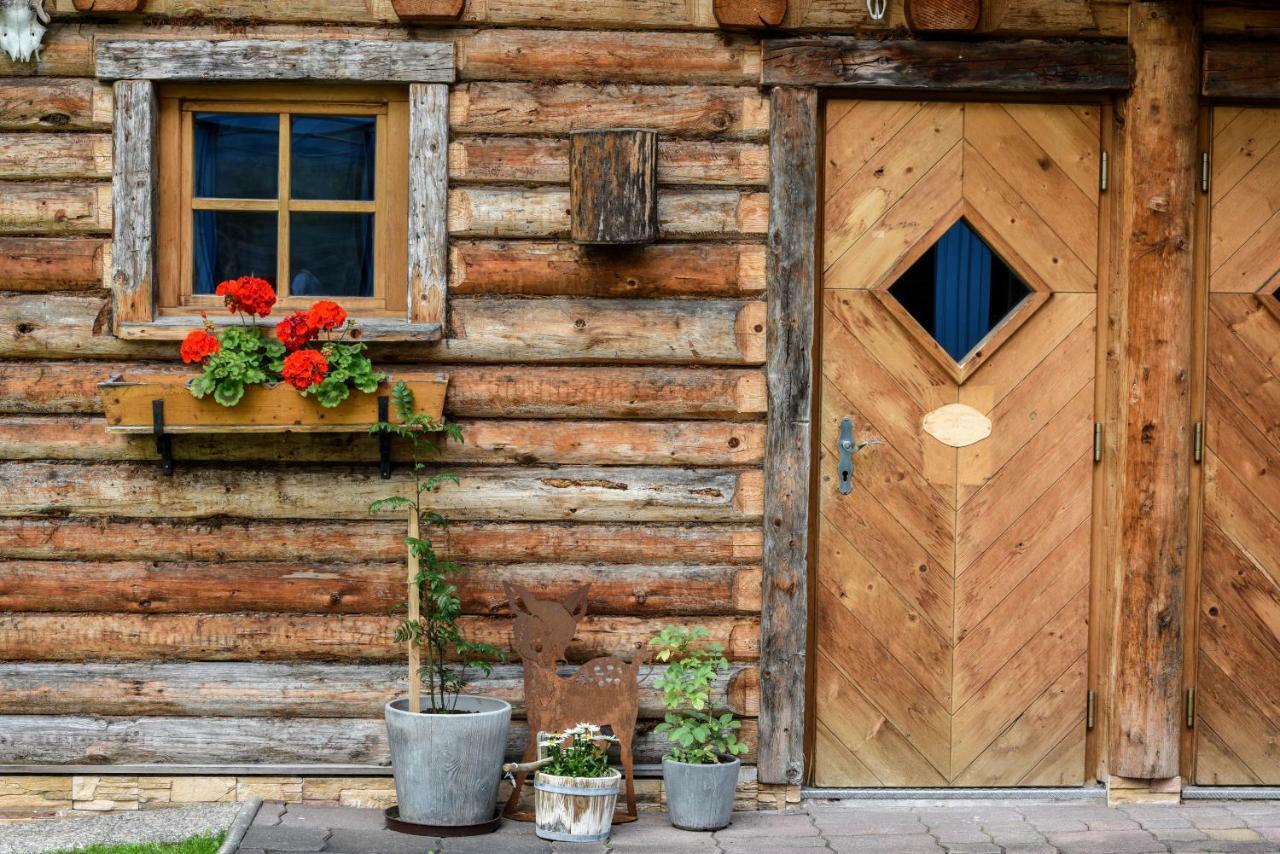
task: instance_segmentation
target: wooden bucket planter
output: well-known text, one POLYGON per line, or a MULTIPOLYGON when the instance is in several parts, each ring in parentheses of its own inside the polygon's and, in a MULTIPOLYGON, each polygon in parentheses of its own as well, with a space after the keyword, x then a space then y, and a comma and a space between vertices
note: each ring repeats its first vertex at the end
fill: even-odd
POLYGON ((905 10, 908 26, 915 32, 965 32, 974 30, 979 24, 982 7, 981 0, 906 0, 905 10))
POLYGON ((577 842, 597 842, 608 840, 618 795, 621 775, 616 769, 610 769, 610 776, 596 778, 560 777, 537 772, 534 785, 534 796, 537 836, 546 840, 577 842))

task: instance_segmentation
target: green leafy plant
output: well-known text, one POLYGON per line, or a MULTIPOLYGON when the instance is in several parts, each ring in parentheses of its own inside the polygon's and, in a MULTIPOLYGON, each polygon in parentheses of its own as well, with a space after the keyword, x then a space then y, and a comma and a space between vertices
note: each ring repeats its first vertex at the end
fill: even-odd
POLYGON ((738 757, 748 752, 747 745, 738 740, 737 733, 741 725, 732 713, 716 714, 711 705, 711 692, 717 675, 728 670, 729 665, 719 645, 704 643, 709 635, 705 628, 668 626, 649 642, 655 649, 655 659, 668 667, 653 683, 662 693, 667 715, 654 731, 667 736, 672 746, 665 758, 688 764, 718 764, 726 757, 738 757))
POLYGON ((611 772, 605 746, 601 743, 615 741, 613 737, 602 734, 599 726, 587 723, 580 724, 562 733, 543 734, 538 746, 546 751, 546 758, 551 760, 539 769, 542 773, 554 776, 588 778, 608 777, 611 772))
POLYGON ((243 397, 246 387, 277 380, 282 369, 286 351, 284 344, 272 337, 263 336, 261 328, 255 325, 226 327, 217 337, 218 348, 204 360, 202 373, 190 383, 190 391, 196 399, 211 394, 218 403, 227 407, 235 406, 243 397))
POLYGON ((439 453, 442 439, 463 440, 458 425, 439 422, 416 411, 413 393, 403 380, 394 385, 391 398, 399 422, 381 422, 371 427, 371 433, 390 432, 409 441, 412 445, 414 486, 410 497, 395 495, 372 502, 371 511, 405 511, 417 517, 420 535, 404 539, 420 566, 413 583, 418 595, 420 617, 401 621, 394 636, 397 643, 411 642, 421 650, 421 670, 426 712, 441 714, 456 713, 458 697, 467 684, 467 674, 473 669, 486 675, 491 672, 493 661, 505 659, 502 651, 491 645, 466 640, 457 626, 462 607, 452 577, 461 570, 457 563, 441 559, 425 532, 448 528, 445 516, 426 507, 426 498, 446 482, 459 483, 455 475, 448 473, 428 473, 423 457, 439 453))

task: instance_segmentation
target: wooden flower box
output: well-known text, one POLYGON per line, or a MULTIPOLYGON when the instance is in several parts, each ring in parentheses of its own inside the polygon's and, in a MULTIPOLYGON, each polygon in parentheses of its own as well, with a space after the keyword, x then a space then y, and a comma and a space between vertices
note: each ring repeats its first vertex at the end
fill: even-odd
MULTIPOLYGON (((249 387, 240 403, 232 408, 220 405, 211 397, 194 399, 187 386, 191 375, 152 375, 120 376, 99 385, 109 432, 151 434, 305 432, 363 432, 379 421, 380 397, 389 398, 392 385, 402 378, 414 393, 416 410, 437 420, 442 418, 447 381, 443 375, 419 373, 395 377, 384 383, 378 393, 353 392, 347 400, 330 410, 286 384, 249 387)), ((394 407, 388 407, 389 420, 394 420, 394 407)))

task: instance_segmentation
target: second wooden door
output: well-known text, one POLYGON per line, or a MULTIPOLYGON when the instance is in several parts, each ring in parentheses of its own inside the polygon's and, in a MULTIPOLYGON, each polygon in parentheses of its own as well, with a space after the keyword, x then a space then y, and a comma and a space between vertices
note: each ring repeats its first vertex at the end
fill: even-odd
POLYGON ((1084 781, 1091 559, 1099 209, 1100 116, 1088 107, 835 100, 827 107, 824 218, 816 603, 815 783, 821 786, 1031 786, 1080 784, 1084 781))

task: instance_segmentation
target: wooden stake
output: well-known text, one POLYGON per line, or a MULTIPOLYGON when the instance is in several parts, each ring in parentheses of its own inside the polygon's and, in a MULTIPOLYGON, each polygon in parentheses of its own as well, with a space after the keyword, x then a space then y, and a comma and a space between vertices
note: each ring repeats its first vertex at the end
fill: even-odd
MULTIPOLYGON (((420 653, 418 645, 411 639, 408 644, 409 684, 409 711, 414 712, 421 712, 421 698, 420 653)), ((413 621, 420 619, 420 594, 417 578, 419 571, 419 560, 412 545, 408 546, 408 620, 413 621)), ((416 508, 411 508, 408 523, 408 537, 416 540, 419 536, 419 519, 416 508)))

